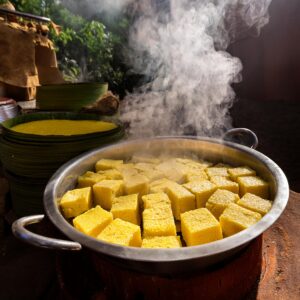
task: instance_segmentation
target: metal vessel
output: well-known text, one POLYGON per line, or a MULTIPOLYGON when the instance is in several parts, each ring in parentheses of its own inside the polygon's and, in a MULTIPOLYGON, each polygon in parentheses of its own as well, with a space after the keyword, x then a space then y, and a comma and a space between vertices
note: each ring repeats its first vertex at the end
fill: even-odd
MULTIPOLYGON (((73 159, 59 168, 49 181, 44 194, 44 207, 47 215, 54 225, 72 241, 63 241, 40 236, 28 231, 25 226, 32 223, 40 222, 45 216, 41 215, 22 218, 13 224, 13 231, 16 236, 26 242, 45 248, 73 250, 79 250, 83 247, 89 249, 101 259, 106 259, 117 265, 137 271, 150 274, 163 275, 183 273, 207 267, 225 260, 231 257, 248 245, 250 241, 259 236, 273 224, 282 213, 287 203, 289 195, 289 188, 286 176, 276 163, 262 153, 248 147, 221 139, 186 137, 158 137, 152 138, 128 141, 88 152, 73 159), (256 170, 259 175, 270 183, 271 198, 273 202, 272 208, 259 222, 247 229, 224 239, 203 245, 173 249, 146 249, 120 246, 100 241, 79 232, 64 218, 59 209, 58 202, 60 198, 66 191, 75 187, 77 177, 88 170, 92 169, 97 160, 101 158, 129 158, 138 151, 143 151, 157 155, 161 153, 169 153, 173 155, 192 155, 215 162, 229 163, 234 166, 246 165, 256 170)), ((225 135, 227 140, 229 136, 238 136, 250 132, 245 129, 235 129, 225 135)), ((252 147, 257 146, 257 141, 252 134, 252 147)))

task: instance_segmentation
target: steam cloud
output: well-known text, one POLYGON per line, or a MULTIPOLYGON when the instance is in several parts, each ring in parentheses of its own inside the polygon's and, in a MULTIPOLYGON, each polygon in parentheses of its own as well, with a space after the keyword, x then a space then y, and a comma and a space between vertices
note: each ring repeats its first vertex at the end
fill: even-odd
POLYGON ((231 84, 242 79, 240 75, 242 67, 240 60, 233 57, 225 51, 229 44, 235 39, 243 35, 250 29, 259 33, 260 29, 269 21, 267 11, 271 0, 221 0, 217 1, 205 0, 170 0, 169 6, 165 6, 166 1, 156 1, 156 5, 146 0, 141 0, 136 6, 139 15, 131 29, 130 36, 131 51, 129 53, 134 72, 148 76, 152 80, 127 96, 122 105, 122 120, 130 123, 130 134, 135 137, 143 137, 157 135, 176 135, 189 134, 215 136, 219 136, 227 129, 231 127, 231 120, 228 111, 235 98, 231 84))
MULTIPOLYGON (((129 62, 133 67, 132 72, 145 75, 148 81, 126 97, 121 106, 121 117, 123 121, 130 123, 129 134, 134 137, 144 137, 158 135, 181 135, 185 134, 219 136, 227 129, 231 127, 231 119, 228 112, 236 96, 230 84, 241 81, 242 64, 239 59, 232 56, 225 51, 231 42, 250 33, 258 34, 263 26, 268 23, 268 10, 271 0, 96 0, 87 0, 84 7, 91 14, 97 12, 105 12, 114 14, 120 12, 130 5, 130 10, 135 20, 130 30, 128 56, 129 62)), ((66 4, 74 4, 74 0, 61 0, 66 4)))

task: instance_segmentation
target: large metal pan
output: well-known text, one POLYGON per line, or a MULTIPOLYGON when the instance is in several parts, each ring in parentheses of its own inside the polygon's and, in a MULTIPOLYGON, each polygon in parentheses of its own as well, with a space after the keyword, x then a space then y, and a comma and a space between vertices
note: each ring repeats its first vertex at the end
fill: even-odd
MULTIPOLYGON (((64 241, 40 236, 29 231, 24 227, 29 224, 40 222, 45 215, 30 216, 17 220, 13 225, 13 231, 16 236, 26 242, 45 248, 71 250, 79 250, 83 247, 92 250, 93 254, 120 266, 145 273, 160 275, 181 273, 207 267, 229 258, 248 245, 250 241, 259 236, 274 223, 283 211, 287 203, 289 194, 289 187, 286 177, 281 169, 271 159, 259 152, 248 147, 224 140, 205 138, 183 137, 159 137, 153 138, 134 140, 95 150, 88 152, 73 159, 59 168, 49 181, 44 194, 44 207, 47 215, 54 225, 72 241, 64 241), (142 150, 156 154, 168 152, 178 155, 187 154, 192 154, 212 161, 228 163, 236 166, 241 165, 247 165, 255 169, 261 177, 269 181, 271 188, 271 196, 274 201, 272 208, 258 223, 239 233, 225 239, 202 245, 177 249, 146 249, 127 247, 106 243, 90 237, 79 232, 64 218, 59 209, 58 201, 66 191, 75 187, 77 177, 88 170, 92 169, 97 160, 101 158, 129 158, 134 153, 142 150)), ((245 130, 235 129, 225 136, 232 135, 236 136, 249 131, 245 130)), ((257 145, 257 140, 253 140, 252 146, 257 145)))

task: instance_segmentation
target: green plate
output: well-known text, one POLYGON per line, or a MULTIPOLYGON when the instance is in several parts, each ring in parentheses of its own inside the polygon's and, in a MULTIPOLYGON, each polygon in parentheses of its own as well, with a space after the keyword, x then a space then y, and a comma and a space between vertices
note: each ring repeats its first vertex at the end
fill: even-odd
POLYGON ((100 147, 117 142, 124 137, 125 132, 122 124, 113 118, 104 118, 97 115, 69 113, 37 113, 22 116, 6 121, 2 123, 3 131, 0 141, 0 159, 5 169, 18 176, 29 178, 40 178, 47 179, 54 173, 59 166, 74 157, 84 152, 94 148, 100 147), (44 136, 20 133, 13 131, 10 128, 18 124, 35 120, 42 120, 44 119, 103 120, 113 122, 117 124, 117 128, 104 132, 85 134, 70 136, 44 136))
POLYGON ((40 109, 47 110, 71 110, 78 111, 84 106, 91 104, 100 98, 103 94, 107 92, 108 88, 108 83, 68 83, 66 84, 46 85, 37 87, 37 96, 36 94, 37 105, 40 109))

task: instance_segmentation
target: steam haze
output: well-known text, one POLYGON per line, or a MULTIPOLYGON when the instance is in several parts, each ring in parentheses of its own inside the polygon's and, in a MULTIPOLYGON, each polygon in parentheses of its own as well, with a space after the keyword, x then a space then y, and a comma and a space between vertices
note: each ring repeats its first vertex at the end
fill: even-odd
POLYGON ((130 8, 134 21, 130 29, 129 46, 126 54, 133 73, 142 74, 147 78, 146 83, 127 96, 121 105, 121 119, 130 124, 129 132, 132 137, 145 137, 157 135, 181 135, 185 134, 219 136, 227 129, 231 127, 231 119, 228 112, 234 101, 235 95, 231 85, 241 80, 242 63, 239 59, 231 56, 226 50, 229 44, 239 38, 251 34, 258 35, 262 27, 268 23, 268 10, 271 0, 141 0, 137 1, 129 0, 107 0, 103 1, 90 0, 92 8, 114 13, 125 9, 130 3, 130 8))

